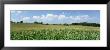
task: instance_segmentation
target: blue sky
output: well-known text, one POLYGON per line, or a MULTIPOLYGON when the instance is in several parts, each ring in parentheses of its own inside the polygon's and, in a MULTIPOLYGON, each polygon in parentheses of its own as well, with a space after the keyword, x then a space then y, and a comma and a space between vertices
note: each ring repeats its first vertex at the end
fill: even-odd
POLYGON ((26 22, 31 23, 35 21, 40 22, 52 24, 58 24, 69 23, 67 24, 74 23, 84 22, 95 23, 100 23, 100 10, 11 10, 11 21, 18 22, 22 20, 22 21, 26 22))

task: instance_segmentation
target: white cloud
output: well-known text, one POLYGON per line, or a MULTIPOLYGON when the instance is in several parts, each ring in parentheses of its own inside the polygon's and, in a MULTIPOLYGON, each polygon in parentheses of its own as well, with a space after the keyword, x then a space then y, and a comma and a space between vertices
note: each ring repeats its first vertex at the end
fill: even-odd
POLYGON ((29 17, 23 17, 23 20, 29 20, 31 18, 29 17))
POLYGON ((78 16, 72 16, 68 17, 72 19, 69 20, 72 20, 74 22, 89 22, 87 21, 91 18, 90 17, 89 15, 82 15, 78 16))
POLYGON ((87 21, 90 17, 87 15, 74 16, 66 16, 61 14, 61 15, 48 14, 47 15, 35 16, 33 16, 34 19, 44 22, 50 23, 54 22, 61 23, 65 23, 65 22, 69 23, 72 22, 70 23, 75 22, 83 22, 87 21))
POLYGON ((42 17, 38 19, 43 19, 41 20, 46 19, 48 18, 45 16, 40 16, 42 17))
POLYGON ((93 21, 94 23, 94 19, 97 20, 97 18, 96 17, 92 17, 88 15, 84 15, 76 16, 71 16, 61 15, 63 14, 59 15, 52 14, 48 14, 46 15, 37 16, 27 17, 22 17, 22 20, 25 21, 31 21, 29 20, 33 21, 37 21, 45 23, 68 23, 81 22, 89 22, 93 21))
POLYGON ((90 17, 88 15, 79 16, 83 19, 88 19, 90 17))
POLYGON ((40 19, 40 16, 34 16, 31 18, 36 19, 40 19))
POLYGON ((46 17, 49 18, 53 18, 55 16, 52 14, 47 14, 46 17))
POLYGON ((59 15, 58 18, 60 20, 66 18, 65 15, 59 15))
POLYGON ((51 19, 56 18, 59 16, 57 15, 51 14, 47 14, 46 17, 47 18, 51 19))

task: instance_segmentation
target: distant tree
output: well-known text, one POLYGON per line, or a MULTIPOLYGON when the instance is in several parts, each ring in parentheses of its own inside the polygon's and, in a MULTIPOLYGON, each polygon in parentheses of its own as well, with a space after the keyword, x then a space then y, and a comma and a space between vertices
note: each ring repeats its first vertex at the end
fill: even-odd
POLYGON ((58 25, 56 24, 51 24, 54 25, 58 25))
POLYGON ((45 25, 50 25, 48 23, 45 25))
POLYGON ((39 22, 34 22, 35 24, 39 24, 39 22))
POLYGON ((43 22, 38 22, 39 24, 43 24, 43 22))
POLYGON ((43 24, 43 22, 40 23, 43 24))
POLYGON ((82 22, 78 23, 71 23, 71 25, 78 25, 89 26, 100 27, 100 24, 96 23, 89 23, 85 22, 82 22))
POLYGON ((23 21, 20 21, 20 23, 23 23, 23 21))
POLYGON ((86 22, 81 22, 84 23, 88 23, 86 22))
POLYGON ((69 24, 65 23, 64 24, 65 26, 69 26, 69 24))
POLYGON ((16 23, 21 23, 19 22, 18 22, 16 23))
POLYGON ((15 23, 16 22, 10 21, 11 23, 15 23))
POLYGON ((79 25, 79 23, 72 23, 72 25, 79 25))
POLYGON ((14 21, 9 21, 12 23, 14 21))
POLYGON ((34 24, 43 24, 43 22, 36 22, 35 20, 34 24))

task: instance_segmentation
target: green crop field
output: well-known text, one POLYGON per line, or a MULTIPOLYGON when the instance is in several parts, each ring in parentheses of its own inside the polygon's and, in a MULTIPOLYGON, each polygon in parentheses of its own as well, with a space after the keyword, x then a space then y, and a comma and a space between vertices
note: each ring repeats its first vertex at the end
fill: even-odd
POLYGON ((67 26, 63 25, 50 25, 36 24, 26 24, 22 23, 24 24, 11 24, 11 38, 10 36, 11 40, 100 40, 100 27, 85 26, 77 25, 71 25, 67 26))

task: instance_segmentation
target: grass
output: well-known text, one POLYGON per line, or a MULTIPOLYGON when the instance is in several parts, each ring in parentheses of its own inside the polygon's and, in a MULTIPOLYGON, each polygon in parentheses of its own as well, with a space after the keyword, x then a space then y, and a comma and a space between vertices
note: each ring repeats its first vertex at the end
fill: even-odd
POLYGON ((98 27, 87 26, 75 25, 66 26, 62 25, 48 25, 34 24, 11 24, 11 40, 100 40, 100 28, 98 27))

